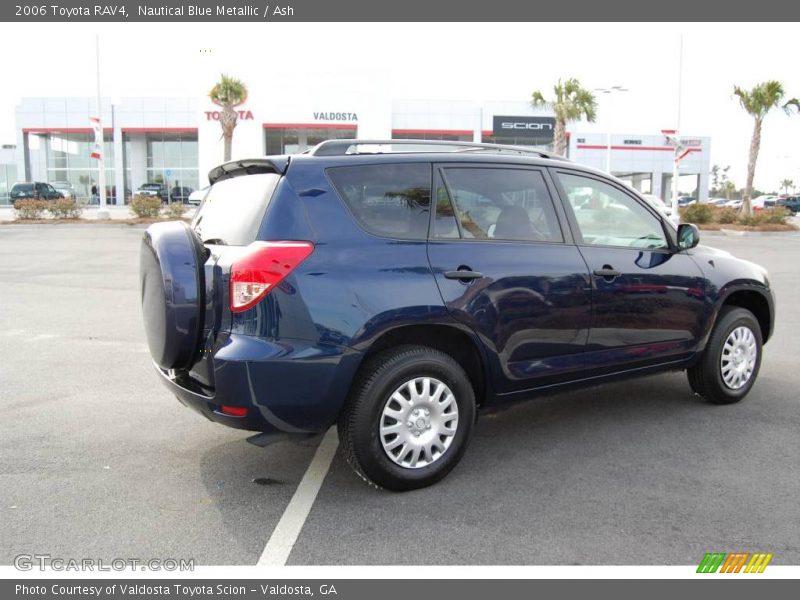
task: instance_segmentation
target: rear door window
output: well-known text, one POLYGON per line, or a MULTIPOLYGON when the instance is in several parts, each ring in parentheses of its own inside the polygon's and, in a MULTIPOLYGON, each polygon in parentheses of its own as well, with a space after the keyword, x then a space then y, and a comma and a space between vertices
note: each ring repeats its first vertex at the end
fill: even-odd
POLYGON ((274 173, 265 173, 236 177, 217 182, 212 186, 198 210, 192 224, 193 228, 204 242, 231 245, 247 245, 255 240, 266 210, 281 176, 274 173))
POLYGON ((399 239, 422 240, 427 239, 431 194, 431 165, 426 163, 402 164, 361 165, 329 168, 327 173, 337 191, 361 226, 367 231, 375 235, 399 239))

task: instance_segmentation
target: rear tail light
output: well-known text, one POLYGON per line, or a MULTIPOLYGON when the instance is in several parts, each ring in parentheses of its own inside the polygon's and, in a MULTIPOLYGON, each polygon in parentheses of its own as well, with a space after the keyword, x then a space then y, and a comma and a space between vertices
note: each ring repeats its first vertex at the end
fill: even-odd
POLYGON ((235 261, 232 267, 230 281, 231 311, 236 312, 243 312, 253 307, 313 252, 314 247, 312 243, 304 241, 285 241, 265 242, 259 241, 249 245, 244 255, 235 261))

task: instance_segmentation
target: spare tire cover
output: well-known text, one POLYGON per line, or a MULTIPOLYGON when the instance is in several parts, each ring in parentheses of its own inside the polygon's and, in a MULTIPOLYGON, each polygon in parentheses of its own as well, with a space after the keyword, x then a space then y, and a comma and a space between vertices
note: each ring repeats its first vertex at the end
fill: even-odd
POLYGON ((198 349, 202 330, 203 282, 204 248, 188 225, 180 221, 153 224, 147 229, 142 240, 140 255, 140 268, 142 309, 147 340, 152 358, 163 369, 181 369, 190 367, 198 349))

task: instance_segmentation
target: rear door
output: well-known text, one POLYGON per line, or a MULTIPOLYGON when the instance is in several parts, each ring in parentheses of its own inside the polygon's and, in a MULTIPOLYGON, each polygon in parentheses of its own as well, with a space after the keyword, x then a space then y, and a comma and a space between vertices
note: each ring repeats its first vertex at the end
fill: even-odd
POLYGON ((705 279, 698 266, 687 253, 677 252, 658 213, 616 183, 584 172, 558 169, 554 174, 580 251, 589 267, 592 279, 593 315, 586 356, 587 375, 598 374, 677 360, 688 356, 699 342, 706 316, 705 279))
POLYGON ((583 370, 583 357, 590 321, 591 288, 586 264, 571 239, 562 210, 553 200, 552 184, 545 170, 526 166, 466 163, 434 165, 434 195, 436 202, 428 247, 429 260, 445 304, 455 318, 468 325, 479 335, 488 351, 496 390, 500 394, 516 392, 579 376, 583 370))
POLYGON ((202 352, 198 361, 192 368, 191 375, 209 389, 214 387, 213 363, 210 359, 215 345, 223 342, 219 334, 231 330, 231 317, 228 286, 231 264, 248 245, 256 240, 267 209, 282 176, 277 173, 258 173, 221 180, 212 186, 198 209, 191 226, 208 251, 204 269, 205 308, 203 318, 202 352))

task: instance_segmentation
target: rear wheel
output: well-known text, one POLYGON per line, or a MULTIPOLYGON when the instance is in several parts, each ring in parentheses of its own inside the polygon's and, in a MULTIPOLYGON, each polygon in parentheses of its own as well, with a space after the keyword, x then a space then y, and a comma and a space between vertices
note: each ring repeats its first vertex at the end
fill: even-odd
POLYGON ((452 357, 437 350, 419 346, 403 346, 382 352, 367 362, 360 372, 338 426, 339 437, 347 460, 357 473, 368 482, 391 490, 402 491, 428 486, 444 477, 455 467, 466 449, 475 419, 475 397, 470 381, 463 369, 452 357))
POLYGON ((692 390, 707 401, 718 404, 728 404, 740 401, 750 390, 754 384, 760 368, 762 349, 762 340, 760 327, 754 315, 746 309, 730 306, 721 310, 716 324, 701 358, 698 363, 687 371, 688 378, 692 390))

